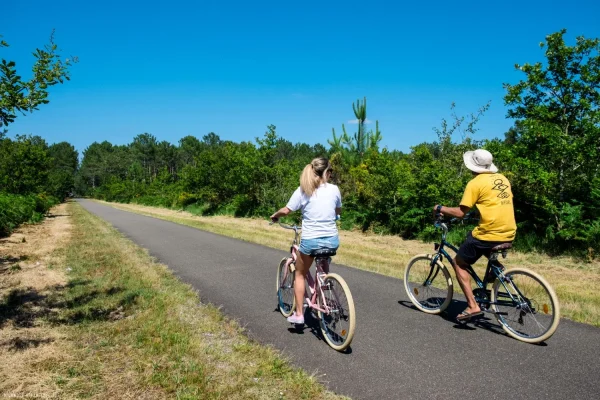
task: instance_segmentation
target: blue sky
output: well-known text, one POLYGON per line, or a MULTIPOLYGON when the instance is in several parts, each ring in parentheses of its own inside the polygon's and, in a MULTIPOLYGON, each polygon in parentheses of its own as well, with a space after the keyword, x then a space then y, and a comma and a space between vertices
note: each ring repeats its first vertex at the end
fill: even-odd
POLYGON ((479 124, 478 139, 501 137, 513 122, 505 118, 503 82, 515 83, 524 77, 514 69, 514 63, 544 61, 539 45, 546 35, 566 27, 570 45, 576 36, 600 37, 600 2, 594 0, 477 2, 467 1, 394 2, 390 1, 188 1, 151 2, 125 1, 35 1, 3 3, 0 19, 0 33, 11 47, 0 50, 0 57, 17 62, 18 71, 27 78, 32 62, 31 52, 46 43, 52 28, 63 55, 77 55, 81 61, 72 68, 72 81, 52 88, 49 104, 9 125, 9 136, 28 133, 43 136, 49 143, 69 141, 81 152, 93 142, 107 140, 115 144, 127 144, 138 134, 146 132, 173 143, 188 134, 200 137, 212 131, 227 140, 243 141, 262 136, 268 124, 275 124, 279 135, 293 142, 326 143, 334 126, 340 132, 342 122, 353 132, 356 127, 346 122, 353 119, 352 104, 358 98, 368 97, 368 120, 379 120, 385 147, 407 151, 420 142, 436 140, 432 127, 439 127, 442 118, 450 119, 450 103, 455 102, 458 115, 470 114, 491 100, 491 107, 479 124))

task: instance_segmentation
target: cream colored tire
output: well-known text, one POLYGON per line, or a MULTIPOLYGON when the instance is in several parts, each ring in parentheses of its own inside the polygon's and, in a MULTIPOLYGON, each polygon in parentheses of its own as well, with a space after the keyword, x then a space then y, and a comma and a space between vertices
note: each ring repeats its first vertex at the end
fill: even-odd
MULTIPOLYGON (((356 316, 354 303, 352 295, 348 286, 344 279, 339 275, 334 273, 330 273, 323 278, 326 285, 329 282, 337 288, 342 290, 347 304, 347 310, 345 310, 345 314, 347 314, 347 322, 344 318, 344 323, 339 327, 341 328, 340 332, 334 332, 329 329, 327 323, 329 316, 322 312, 318 312, 322 334, 329 345, 334 349, 338 351, 345 351, 350 345, 354 336, 356 325, 356 316), (338 336, 344 340, 334 340, 331 336, 338 336)), ((319 302, 322 303, 321 292, 319 292, 319 302)))
POLYGON ((277 297, 279 310, 283 316, 287 318, 292 315, 295 309, 295 299, 293 287, 293 283, 295 275, 295 272, 288 272, 288 280, 291 276, 291 285, 289 289, 283 288, 282 289, 281 280, 284 277, 282 269, 286 268, 286 264, 288 260, 287 256, 281 260, 277 269, 276 288, 277 297), (290 293, 291 293, 291 305, 288 310, 287 304, 288 305, 290 293))
POLYGON ((433 255, 427 254, 421 254, 414 257, 408 262, 404 275, 404 287, 409 298, 415 307, 424 312, 430 314, 439 314, 445 310, 451 303, 453 296, 453 282, 450 273, 438 258, 436 264, 439 269, 433 283, 437 286, 429 285, 423 285, 429 274, 431 264, 433 259, 433 255))
MULTIPOLYGON (((550 338, 555 332, 559 324, 560 316, 560 307, 557 295, 553 289, 545 279, 537 273, 525 268, 515 268, 504 272, 505 277, 513 278, 517 276, 528 277, 538 284, 536 289, 539 296, 535 299, 527 298, 536 312, 529 312, 525 311, 521 312, 517 321, 514 321, 515 316, 509 313, 505 315, 498 313, 505 312, 505 308, 496 304, 499 298, 498 294, 500 290, 505 290, 500 279, 496 279, 492 288, 491 295, 492 310, 496 313, 496 317, 499 323, 508 335, 518 340, 528 343, 540 343, 550 338), (531 325, 539 332, 531 335, 519 331, 519 328, 524 326, 525 316, 528 320, 532 321, 531 325)), ((526 298, 532 291, 516 282, 516 286, 526 298)), ((513 291, 510 282, 504 282, 512 293, 513 291)), ((512 310, 507 305, 506 310, 512 310)))

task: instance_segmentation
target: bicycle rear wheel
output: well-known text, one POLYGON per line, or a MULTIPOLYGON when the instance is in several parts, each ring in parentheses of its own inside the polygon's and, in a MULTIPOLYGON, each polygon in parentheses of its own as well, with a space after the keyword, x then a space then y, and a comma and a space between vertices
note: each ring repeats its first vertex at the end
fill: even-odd
POLYGON ((355 330, 355 309, 352 295, 347 284, 343 278, 337 274, 327 274, 324 280, 324 284, 318 295, 318 302, 321 307, 330 311, 327 313, 319 311, 318 315, 320 319, 321 330, 324 337, 328 344, 334 349, 339 351, 343 351, 351 344, 355 330), (324 300, 326 304, 321 304, 324 300))
POLYGON ((559 323, 559 316, 560 312, 558 299, 552 287, 539 274, 524 268, 508 270, 504 274, 504 279, 497 279, 494 283, 491 295, 492 310, 496 313, 496 317, 498 321, 508 335, 518 340, 529 343, 538 343, 548 339, 554 334, 559 323))
POLYGON ((294 311, 295 305, 295 300, 293 284, 295 273, 290 270, 290 265, 287 264, 288 258, 283 258, 280 263, 278 268, 276 285, 278 301, 278 306, 281 313, 285 318, 291 316, 294 311))
POLYGON ((433 314, 438 314, 445 310, 451 302, 453 295, 453 286, 450 274, 446 267, 438 260, 434 260, 433 255, 423 254, 414 257, 410 260, 406 268, 404 276, 404 283, 405 289, 412 303, 420 310, 426 313, 433 314))

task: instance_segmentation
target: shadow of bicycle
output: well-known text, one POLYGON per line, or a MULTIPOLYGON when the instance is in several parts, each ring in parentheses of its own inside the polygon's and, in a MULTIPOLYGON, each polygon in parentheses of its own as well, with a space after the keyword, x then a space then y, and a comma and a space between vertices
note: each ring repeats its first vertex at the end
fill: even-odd
MULTIPOLYGON (((454 324, 453 328, 464 330, 474 330, 480 328, 502 336, 509 337, 497 321, 492 313, 485 313, 484 315, 472 318, 470 321, 462 322, 458 322, 456 318, 467 306, 466 301, 453 299, 451 303, 446 310, 438 315, 443 319, 454 324)), ((399 300, 398 304, 409 309, 423 313, 411 302, 404 300, 399 300)), ((540 346, 546 346, 548 345, 544 342, 536 344, 540 346)))
MULTIPOLYGON (((327 345, 328 345, 323 335, 321 330, 320 321, 315 311, 307 308, 304 314, 305 321, 304 325, 292 325, 288 328, 288 332, 294 334, 303 335, 307 331, 309 332, 320 341, 327 345)), ((343 351, 338 351, 339 353, 344 354, 352 354, 352 348, 351 344, 348 348, 343 351)), ((279 308, 277 306, 274 311, 279 312, 279 308)))

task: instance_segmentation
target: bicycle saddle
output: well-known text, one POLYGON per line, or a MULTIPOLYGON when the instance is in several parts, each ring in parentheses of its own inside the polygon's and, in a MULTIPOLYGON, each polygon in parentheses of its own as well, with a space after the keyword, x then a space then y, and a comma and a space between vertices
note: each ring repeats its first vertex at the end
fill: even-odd
POLYGON ((503 243, 492 248, 491 251, 494 252, 502 252, 512 248, 512 243, 503 243))
POLYGON ((317 257, 328 257, 335 256, 336 254, 336 250, 332 249, 324 248, 325 249, 320 249, 312 250, 310 254, 310 256, 317 257))

